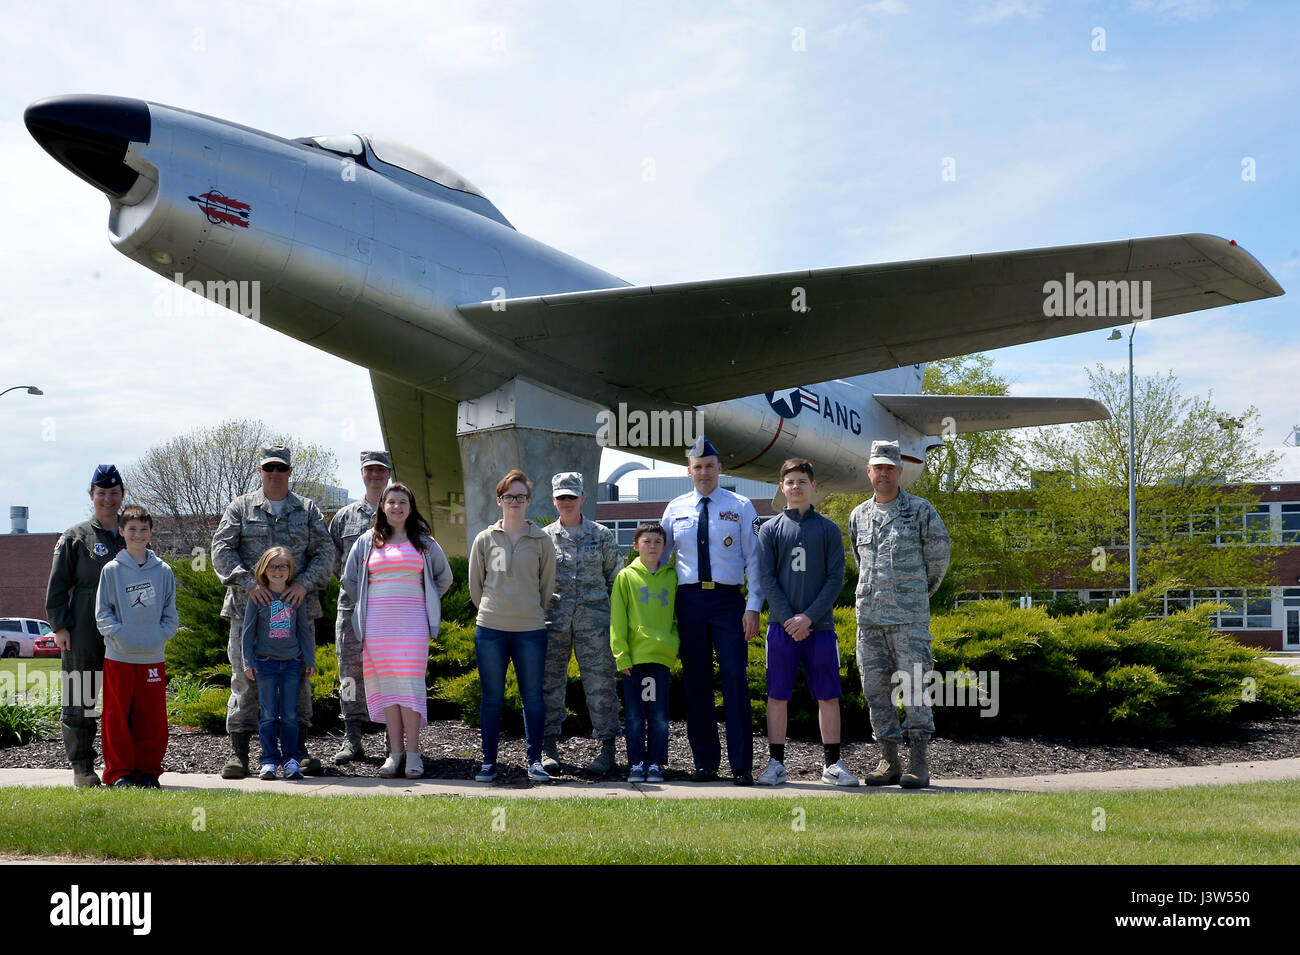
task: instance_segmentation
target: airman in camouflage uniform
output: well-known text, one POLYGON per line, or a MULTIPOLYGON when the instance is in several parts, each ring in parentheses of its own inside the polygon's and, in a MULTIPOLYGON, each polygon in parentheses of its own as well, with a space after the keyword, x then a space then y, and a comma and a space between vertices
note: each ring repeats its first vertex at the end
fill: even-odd
MULTIPOLYGON (((336 657, 339 665, 341 710, 345 723, 345 741, 332 760, 341 765, 365 757, 361 739, 362 726, 369 719, 362 668, 362 648, 352 628, 353 600, 340 588, 336 624, 336 657)), ((338 510, 328 527, 342 568, 345 564, 353 545, 361 534, 372 527, 382 493, 391 475, 391 461, 386 451, 364 451, 360 454, 365 497, 338 510)))
POLYGON ((941 583, 950 559, 950 538, 940 517, 930 502, 898 490, 901 455, 896 442, 877 441, 873 442, 867 471, 875 493, 850 514, 849 535, 859 566, 856 606, 858 627, 857 658, 874 736, 882 751, 881 763, 864 781, 871 786, 898 782, 907 789, 928 786, 927 745, 934 728, 932 714, 913 678, 917 665, 923 675, 933 669, 929 623, 929 598, 941 583), (895 673, 903 676, 905 722, 900 730, 893 690, 895 673), (906 737, 909 744, 909 770, 903 774, 897 746, 906 737))
POLYGON ((556 590, 547 609, 548 645, 543 687, 547 714, 542 766, 550 773, 558 769, 558 739, 567 711, 565 698, 570 655, 576 654, 595 738, 602 742, 602 751, 587 768, 587 772, 602 776, 614 768, 616 739, 620 733, 617 675, 609 639, 611 590, 624 561, 613 531, 581 515, 581 505, 585 498, 581 473, 565 472, 553 476, 553 501, 562 518, 542 529, 551 537, 556 553, 556 590))
POLYGON ((97 706, 96 700, 101 687, 105 646, 95 620, 97 592, 101 571, 126 546, 115 520, 123 500, 122 480, 114 465, 97 466, 89 490, 96 516, 70 528, 56 541, 47 591, 46 614, 61 651, 61 684, 66 695, 61 710, 61 728, 65 749, 74 774, 74 786, 98 786, 102 782, 94 771, 97 706))
MULTIPOLYGON (((241 632, 247 600, 256 590, 262 593, 252 571, 264 551, 275 544, 288 548, 294 560, 295 575, 288 592, 291 601, 300 587, 306 593, 301 598, 311 621, 322 616, 319 594, 335 570, 335 551, 325 521, 315 502, 288 491, 290 452, 286 446, 264 446, 260 448, 259 472, 263 488, 236 498, 225 510, 212 542, 213 567, 227 591, 221 615, 231 621, 227 653, 232 667, 231 693, 228 702, 227 725, 234 754, 222 769, 223 778, 238 779, 248 775, 248 744, 260 721, 257 690, 244 675, 241 632)), ((305 775, 318 775, 323 771, 319 761, 309 757, 305 741, 312 714, 310 680, 305 674, 300 685, 298 716, 302 730, 300 762, 305 775)))

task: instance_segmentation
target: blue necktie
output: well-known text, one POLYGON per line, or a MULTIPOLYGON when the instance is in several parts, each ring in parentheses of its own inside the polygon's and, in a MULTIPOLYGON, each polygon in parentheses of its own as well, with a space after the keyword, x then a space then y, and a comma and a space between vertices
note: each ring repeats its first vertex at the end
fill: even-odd
POLYGON ((708 506, 710 501, 710 497, 703 497, 702 502, 702 509, 697 531, 697 548, 699 568, 699 581, 703 583, 712 581, 709 547, 709 517, 708 506))

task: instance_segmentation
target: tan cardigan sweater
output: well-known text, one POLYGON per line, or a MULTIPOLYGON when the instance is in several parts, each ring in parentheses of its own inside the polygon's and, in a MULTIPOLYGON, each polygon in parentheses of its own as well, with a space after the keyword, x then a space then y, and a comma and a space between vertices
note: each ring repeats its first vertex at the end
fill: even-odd
POLYGON ((475 537, 469 558, 469 585, 471 597, 478 608, 476 623, 487 628, 512 632, 532 631, 545 628, 545 610, 554 592, 556 579, 556 556, 551 539, 534 522, 526 521, 526 531, 513 547, 499 520, 475 537))

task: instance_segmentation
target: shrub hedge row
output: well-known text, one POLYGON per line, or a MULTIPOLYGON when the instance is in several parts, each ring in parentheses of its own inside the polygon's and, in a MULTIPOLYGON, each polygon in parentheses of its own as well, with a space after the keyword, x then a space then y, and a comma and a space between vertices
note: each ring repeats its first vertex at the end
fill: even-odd
MULTIPOLYGON (((931 618, 935 670, 948 679, 936 687, 935 724, 941 735, 1049 734, 1091 738, 1225 732, 1237 721, 1300 713, 1300 680, 1210 626, 1211 604, 1165 618, 1145 619, 1161 587, 1096 613, 1054 617, 1041 607, 1023 610, 1000 602, 973 603, 931 618), (961 684, 961 673, 984 674, 984 698, 961 684)), ((179 700, 169 713, 173 723, 222 732, 230 673, 225 651, 229 625, 218 616, 222 589, 210 570, 201 574, 182 561, 176 565, 181 619, 187 630, 168 646, 168 668, 173 679, 200 681, 171 686, 179 700)), ((479 685, 473 646, 474 608, 469 599, 465 558, 450 558, 456 582, 443 600, 444 624, 437 642, 431 644, 428 671, 429 717, 478 723, 479 685)), ((843 730, 846 738, 870 738, 870 724, 855 661, 856 632, 851 586, 846 586, 847 604, 834 610, 841 662, 843 730)), ((337 727, 340 709, 332 624, 337 582, 325 594, 326 617, 318 622, 318 673, 313 679, 314 725, 320 730, 337 727)), ((747 670, 756 730, 764 730, 766 710, 765 647, 761 636, 749 646, 747 670)), ((800 676, 790 710, 790 735, 817 738, 816 706, 800 676)), ((591 731, 576 662, 570 662, 566 732, 580 734, 591 731)), ((522 731, 522 709, 512 669, 507 679, 505 726, 522 731)), ((679 663, 673 666, 669 711, 673 719, 684 719, 679 663)), ((721 716, 721 693, 714 689, 721 716)))

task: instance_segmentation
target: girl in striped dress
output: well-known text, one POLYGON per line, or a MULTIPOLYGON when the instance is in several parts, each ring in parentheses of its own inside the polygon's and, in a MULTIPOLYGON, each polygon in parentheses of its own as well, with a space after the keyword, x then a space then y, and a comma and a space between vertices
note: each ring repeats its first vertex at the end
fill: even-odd
POLYGON ((349 555, 341 585, 354 600, 353 626, 362 647, 363 676, 370 719, 387 724, 391 753, 378 774, 384 777, 395 777, 404 751, 408 779, 424 775, 418 733, 427 720, 426 677, 430 640, 436 638, 441 622, 440 600, 453 581, 448 561, 416 507, 410 489, 397 482, 384 490, 373 528, 358 538, 349 555))

